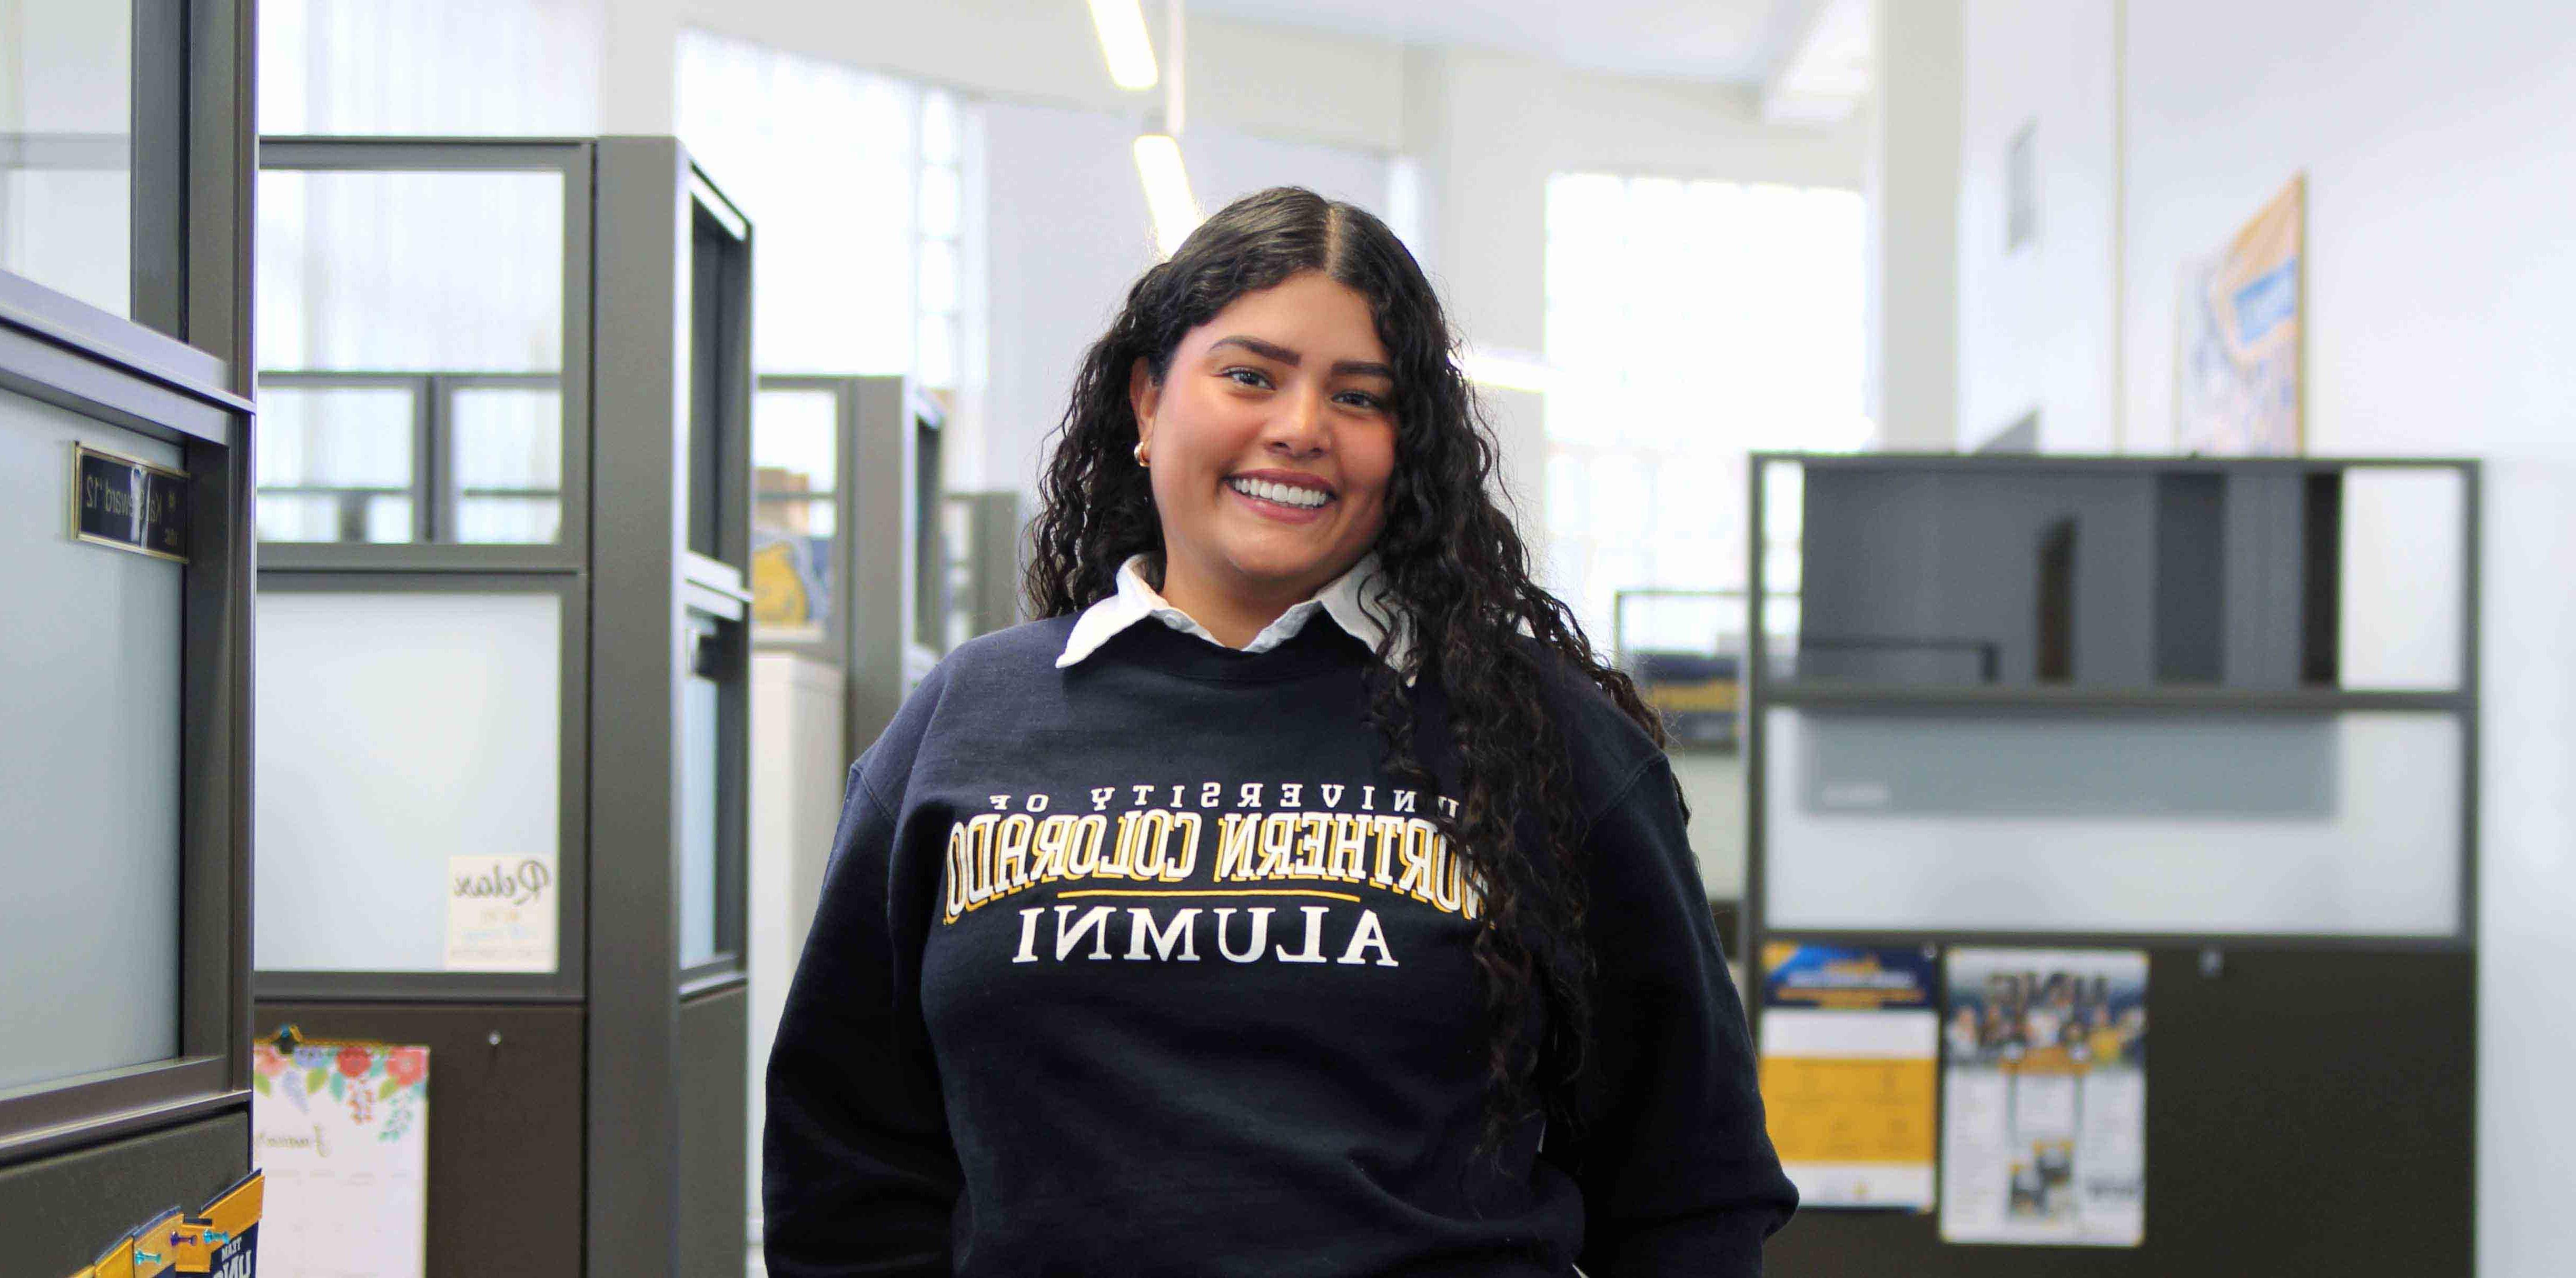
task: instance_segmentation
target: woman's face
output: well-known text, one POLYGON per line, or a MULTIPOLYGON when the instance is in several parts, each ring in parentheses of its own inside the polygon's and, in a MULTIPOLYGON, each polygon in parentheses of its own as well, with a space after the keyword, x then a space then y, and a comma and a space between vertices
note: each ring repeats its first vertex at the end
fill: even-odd
POLYGON ((1183 337, 1159 386, 1141 360, 1131 375, 1131 392, 1166 548, 1165 590, 1215 591, 1248 603, 1296 603, 1345 571, 1367 552, 1385 523, 1384 503, 1395 450, 1392 368, 1363 295, 1319 272, 1305 272, 1266 290, 1246 294, 1183 337))

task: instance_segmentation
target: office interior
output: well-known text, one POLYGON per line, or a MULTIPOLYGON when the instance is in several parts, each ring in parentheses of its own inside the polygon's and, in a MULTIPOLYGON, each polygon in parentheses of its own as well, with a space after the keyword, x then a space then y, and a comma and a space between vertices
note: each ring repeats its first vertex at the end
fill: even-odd
MULTIPOLYGON (((1497 0, 1100 0, 0 0, 0 524, 13 532, 1 661, 0 1140, 0 1272, 71 1275, 122 1244, 128 1273, 177 1272, 133 1233, 300 1152, 272 1111, 327 1104, 418 1154, 384 1196, 393 1233, 322 1232, 392 1274, 760 1274, 759 1078, 855 757, 948 648, 1019 621, 1023 533, 1074 366, 1132 282, 1206 211, 1269 185, 1304 185, 1384 218, 1441 289, 1545 580, 1666 714, 1702 880, 1759 1031, 1769 953, 1794 944, 1920 951, 1933 966, 2017 949, 2133 956, 2159 1054, 2146 1067, 2135 1217, 2100 1234, 1983 1228, 1959 1216, 1961 1091, 1924 1092, 1916 1157, 1882 1203, 1833 1180, 1770 1246, 1778 1274, 2560 1273, 2576 1239, 2557 1197, 2576 1107, 2563 1065, 2576 1041, 2576 520, 2576 254, 2559 224, 2576 193, 2576 13, 2561 5, 2083 0, 1497 0), (2215 407, 2207 353, 2259 306, 2289 320, 2290 381, 2215 407), (2208 283, 2257 250, 2292 269, 2253 276, 2212 330, 2208 283), (83 486, 131 484, 141 507, 92 526, 83 486), (2208 433, 2228 408, 2287 433, 2208 433), (2287 207, 2290 249, 2247 234, 2287 207)), ((267 1260, 293 1254, 291 1190, 270 1176, 267 1260)), ((1997 1212, 2058 1218, 2044 1169, 1997 1212)))

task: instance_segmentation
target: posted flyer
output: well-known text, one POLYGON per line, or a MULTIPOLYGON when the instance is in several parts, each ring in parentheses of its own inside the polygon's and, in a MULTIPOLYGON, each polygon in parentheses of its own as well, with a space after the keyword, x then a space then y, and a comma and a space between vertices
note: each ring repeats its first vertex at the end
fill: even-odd
POLYGON ((309 1042, 286 1052, 264 1042, 253 1045, 253 1160, 265 1174, 267 1241, 259 1260, 263 1278, 422 1278, 426 1270, 426 1142, 428 1050, 425 1046, 309 1042))
POLYGON ((1947 955, 1940 1233, 1945 1242, 2136 1246, 2144 1239, 2146 956, 2142 951, 1957 948, 1947 955))
POLYGON ((552 857, 457 855, 449 857, 450 881, 444 966, 449 971, 554 972, 558 964, 556 883, 552 857))
POLYGON ((1930 947, 1867 948, 1774 942, 1763 946, 1759 1077, 1770 1135, 1787 1175, 1798 1188, 1802 1207, 1929 1208, 1935 1199, 1934 1099, 1939 1030, 1935 1003, 1938 959, 1930 947))

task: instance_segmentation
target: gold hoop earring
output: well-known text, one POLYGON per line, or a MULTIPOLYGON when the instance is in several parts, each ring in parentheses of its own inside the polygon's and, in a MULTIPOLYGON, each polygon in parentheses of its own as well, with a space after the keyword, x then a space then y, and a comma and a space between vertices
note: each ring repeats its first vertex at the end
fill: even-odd
POLYGON ((1136 462, 1140 467, 1150 468, 1150 463, 1147 458, 1145 445, 1141 440, 1133 449, 1133 455, 1136 462))

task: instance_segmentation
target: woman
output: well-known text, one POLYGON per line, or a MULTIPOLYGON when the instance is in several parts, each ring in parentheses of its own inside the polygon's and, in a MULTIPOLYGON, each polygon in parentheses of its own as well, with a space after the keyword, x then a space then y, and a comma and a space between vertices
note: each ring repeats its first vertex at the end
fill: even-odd
POLYGON ((1449 325, 1415 261, 1375 217, 1302 190, 1277 188, 1229 205, 1141 279, 1082 367, 1046 479, 1027 586, 1037 621, 963 644, 928 678, 853 770, 823 898, 769 1065, 764 1187, 771 1273, 1382 1275, 1747 1275, 1795 1201, 1766 1140, 1741 1013, 1715 940, 1655 718, 1530 574, 1525 546, 1489 494, 1496 454, 1454 361, 1449 325))

